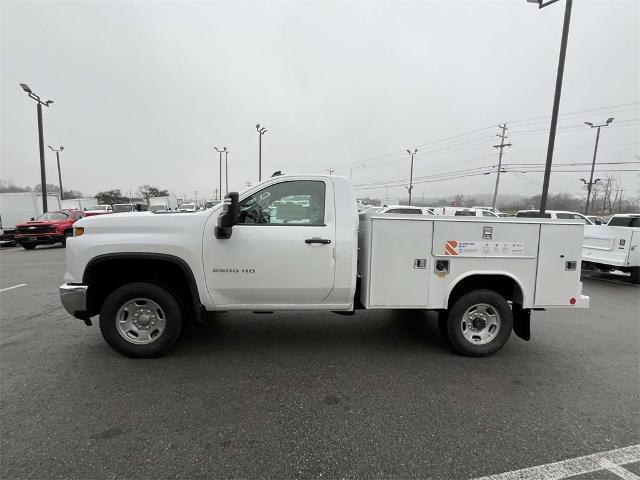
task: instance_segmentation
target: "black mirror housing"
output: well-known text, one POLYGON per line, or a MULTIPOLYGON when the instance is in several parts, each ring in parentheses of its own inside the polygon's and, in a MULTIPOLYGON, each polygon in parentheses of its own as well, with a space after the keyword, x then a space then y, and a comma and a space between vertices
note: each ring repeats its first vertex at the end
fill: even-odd
POLYGON ((217 225, 214 232, 217 239, 229 239, 232 234, 232 227, 238 223, 239 217, 239 194, 236 192, 230 192, 225 197, 222 214, 218 217, 217 225))

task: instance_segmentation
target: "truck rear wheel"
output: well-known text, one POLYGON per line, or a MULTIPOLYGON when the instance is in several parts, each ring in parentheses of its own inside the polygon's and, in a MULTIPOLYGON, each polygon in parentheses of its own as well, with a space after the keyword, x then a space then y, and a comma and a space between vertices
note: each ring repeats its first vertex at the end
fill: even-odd
POLYGON ((640 284, 640 267, 634 267, 630 269, 630 281, 635 284, 640 284))
POLYGON ((38 245, 34 242, 24 242, 19 244, 25 249, 28 250, 33 250, 38 245))
POLYGON ((165 289, 153 284, 138 282, 125 285, 114 290, 105 300, 100 315, 100 329, 104 339, 113 349, 125 355, 136 358, 149 358, 163 355, 171 349, 180 336, 183 324, 183 316, 179 303, 171 293, 165 289))
POLYGON ((470 291, 459 298, 453 305, 448 315, 447 326, 448 339, 455 350, 462 355, 471 356, 487 356, 502 348, 510 336, 513 326, 513 314, 509 305, 504 297, 494 291, 483 289, 470 291))

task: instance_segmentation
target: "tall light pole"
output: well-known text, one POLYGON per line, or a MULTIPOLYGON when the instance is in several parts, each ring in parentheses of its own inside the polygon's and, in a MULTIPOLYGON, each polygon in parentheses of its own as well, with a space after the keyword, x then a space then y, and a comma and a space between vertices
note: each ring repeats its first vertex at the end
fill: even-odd
POLYGON ((597 130, 596 139, 594 149, 592 164, 589 182, 585 182, 584 179, 580 179, 587 185, 587 195, 585 207, 585 215, 588 215, 589 206, 592 187, 599 179, 593 180, 595 166, 601 128, 609 125, 614 119, 613 117, 608 118, 604 124, 596 125, 590 122, 583 122, 591 128, 596 128, 597 130))
POLYGON ((219 149, 218 147, 214 147, 215 149, 219 154, 219 186, 220 198, 219 198, 221 201, 222 187, 222 153, 227 151, 226 145, 221 148, 223 149, 219 149))
POLYGON ((366 166, 363 164, 352 167, 351 167, 349 171, 349 178, 351 181, 352 177, 352 172, 357 169, 359 168, 363 168, 366 166))
POLYGON ((225 194, 228 194, 228 156, 229 150, 225 151, 225 194))
POLYGON ((42 201, 43 213, 48 212, 47 202, 46 179, 46 174, 44 156, 44 142, 43 135, 42 112, 42 105, 49 107, 53 102, 52 100, 42 101, 39 96, 32 91, 28 85, 21 83, 20 86, 29 97, 37 102, 37 114, 38 124, 39 146, 40 164, 41 174, 41 179, 42 201))
POLYGON ((267 131, 267 129, 259 124, 256 124, 256 129, 259 134, 259 183, 261 180, 261 143, 262 137, 267 131))
POLYGON ((418 150, 416 147, 412 152, 410 149, 406 149, 407 153, 411 156, 410 178, 410 180, 408 190, 409 198, 408 203, 409 207, 411 205, 412 195, 413 186, 412 181, 413 177, 414 157, 418 150))
POLYGON ((51 146, 47 146, 53 151, 56 152, 57 164, 59 180, 60 195, 60 199, 63 200, 64 198, 62 183, 61 176, 61 170, 59 157, 59 153, 63 151, 65 147, 61 146, 57 149, 55 149, 51 146))
MULTIPOLYGON (((565 10, 557 74, 549 137, 546 160, 544 177, 540 205, 540 217, 544 217, 546 209, 552 163, 556 132, 559 107, 561 94, 566 53, 571 14, 573 0, 566 0, 565 10)), ((530 3, 537 3, 540 9, 558 1, 559 0, 526 0, 530 3)))

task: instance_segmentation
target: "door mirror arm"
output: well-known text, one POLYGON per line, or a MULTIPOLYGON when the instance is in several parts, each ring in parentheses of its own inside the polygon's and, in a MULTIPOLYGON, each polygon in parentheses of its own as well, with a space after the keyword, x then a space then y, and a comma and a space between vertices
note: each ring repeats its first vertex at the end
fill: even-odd
POLYGON ((236 192, 230 192, 225 197, 223 208, 222 212, 218 218, 214 232, 217 239, 229 239, 232 234, 232 227, 238 223, 239 217, 239 194, 236 192))

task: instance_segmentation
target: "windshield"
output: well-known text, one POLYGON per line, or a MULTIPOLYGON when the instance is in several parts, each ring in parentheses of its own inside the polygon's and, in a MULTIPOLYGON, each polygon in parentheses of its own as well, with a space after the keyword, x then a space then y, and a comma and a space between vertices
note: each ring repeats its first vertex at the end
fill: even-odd
POLYGON ((68 214, 61 212, 48 212, 36 218, 37 222, 38 221, 64 220, 68 218, 69 218, 68 214))
POLYGON ((610 226, 633 227, 640 228, 640 217, 612 217, 607 225, 610 226))
POLYGON ((95 205, 87 209, 90 211, 107 211, 108 207, 107 205, 95 205))
POLYGON ((133 211, 133 205, 129 204, 117 204, 113 206, 113 212, 116 213, 129 212, 133 211))
POLYGON ((193 203, 185 203, 180 206, 181 209, 195 209, 195 204, 193 203))
POLYGON ((149 207, 149 211, 153 212, 156 211, 162 210, 166 210, 169 208, 165 205, 152 205, 150 206, 149 207))
MULTIPOLYGON (((533 218, 537 218, 541 217, 539 211, 521 211, 517 212, 516 217, 533 218)), ((545 212, 544 218, 551 218, 551 214, 545 212)))

